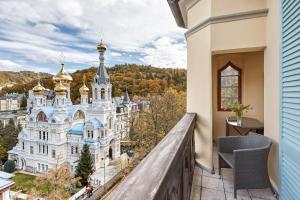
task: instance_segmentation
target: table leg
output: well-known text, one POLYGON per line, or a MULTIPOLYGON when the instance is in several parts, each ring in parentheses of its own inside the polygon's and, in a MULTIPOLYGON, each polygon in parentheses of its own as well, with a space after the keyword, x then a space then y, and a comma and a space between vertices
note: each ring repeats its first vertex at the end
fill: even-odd
POLYGON ((227 123, 227 119, 226 121, 226 136, 229 136, 229 124, 227 123))

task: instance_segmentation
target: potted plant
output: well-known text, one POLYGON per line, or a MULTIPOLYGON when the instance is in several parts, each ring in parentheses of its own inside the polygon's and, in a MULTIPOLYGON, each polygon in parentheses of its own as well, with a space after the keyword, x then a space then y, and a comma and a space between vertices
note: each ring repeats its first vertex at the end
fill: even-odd
POLYGON ((237 125, 240 126, 241 126, 243 113, 246 112, 251 109, 250 105, 246 105, 246 106, 240 103, 236 102, 237 103, 233 103, 227 106, 227 109, 232 111, 235 112, 236 119, 237 121, 237 125))

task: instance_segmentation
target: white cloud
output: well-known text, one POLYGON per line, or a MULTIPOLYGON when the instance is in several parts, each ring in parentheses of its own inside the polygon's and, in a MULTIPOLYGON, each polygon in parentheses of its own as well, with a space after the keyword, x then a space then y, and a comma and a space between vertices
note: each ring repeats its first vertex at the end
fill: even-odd
POLYGON ((151 47, 146 47, 143 51, 146 55, 142 58, 141 58, 143 62, 150 65, 166 67, 181 68, 186 68, 186 48, 185 44, 174 39, 167 37, 163 37, 156 40, 151 43, 151 47))
POLYGON ((28 66, 33 66, 56 63, 58 59, 60 52, 64 52, 66 57, 66 61, 80 65, 90 65, 98 62, 98 58, 96 50, 96 44, 102 37, 109 46, 108 58, 122 58, 120 52, 137 53, 141 53, 146 56, 139 58, 146 64, 151 64, 157 66, 185 66, 185 44, 176 40, 180 37, 183 42, 183 30, 177 27, 166 0, 63 0, 28 0, 24 1, 14 0, 0 0, 0 59, 10 59, 1 54, 1 48, 11 53, 8 57, 16 56, 24 62, 28 66))
POLYGON ((8 60, 0 60, 0 71, 9 71, 19 69, 21 68, 21 65, 12 61, 8 60))

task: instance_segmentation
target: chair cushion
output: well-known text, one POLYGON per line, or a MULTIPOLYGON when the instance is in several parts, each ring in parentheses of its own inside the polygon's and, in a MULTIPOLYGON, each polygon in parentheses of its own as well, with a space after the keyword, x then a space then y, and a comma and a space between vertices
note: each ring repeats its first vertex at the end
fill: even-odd
POLYGON ((219 154, 228 165, 232 168, 234 168, 234 157, 233 153, 223 153, 219 152, 219 154))

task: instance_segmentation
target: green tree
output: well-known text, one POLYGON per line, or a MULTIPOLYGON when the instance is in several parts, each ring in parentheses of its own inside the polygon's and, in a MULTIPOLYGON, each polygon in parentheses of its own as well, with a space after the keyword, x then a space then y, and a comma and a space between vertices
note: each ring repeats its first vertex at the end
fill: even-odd
POLYGON ((8 160, 4 163, 4 167, 3 168, 5 172, 9 173, 13 173, 15 170, 15 166, 16 168, 15 163, 13 160, 8 160))
POLYGON ((83 149, 82 149, 80 157, 79 162, 76 169, 76 177, 80 177, 81 178, 80 181, 83 186, 86 186, 88 182, 88 180, 91 174, 94 172, 93 161, 89 148, 89 145, 85 144, 84 143, 83 149))
POLYGON ((0 132, 2 128, 3 130, 4 126, 4 125, 2 121, 0 119, 0 132))
POLYGON ((0 167, 1 167, 4 160, 6 159, 7 155, 7 151, 1 144, 0 142, 0 167))
POLYGON ((10 117, 9 122, 7 125, 8 126, 15 127, 15 123, 13 119, 11 118, 10 117))

